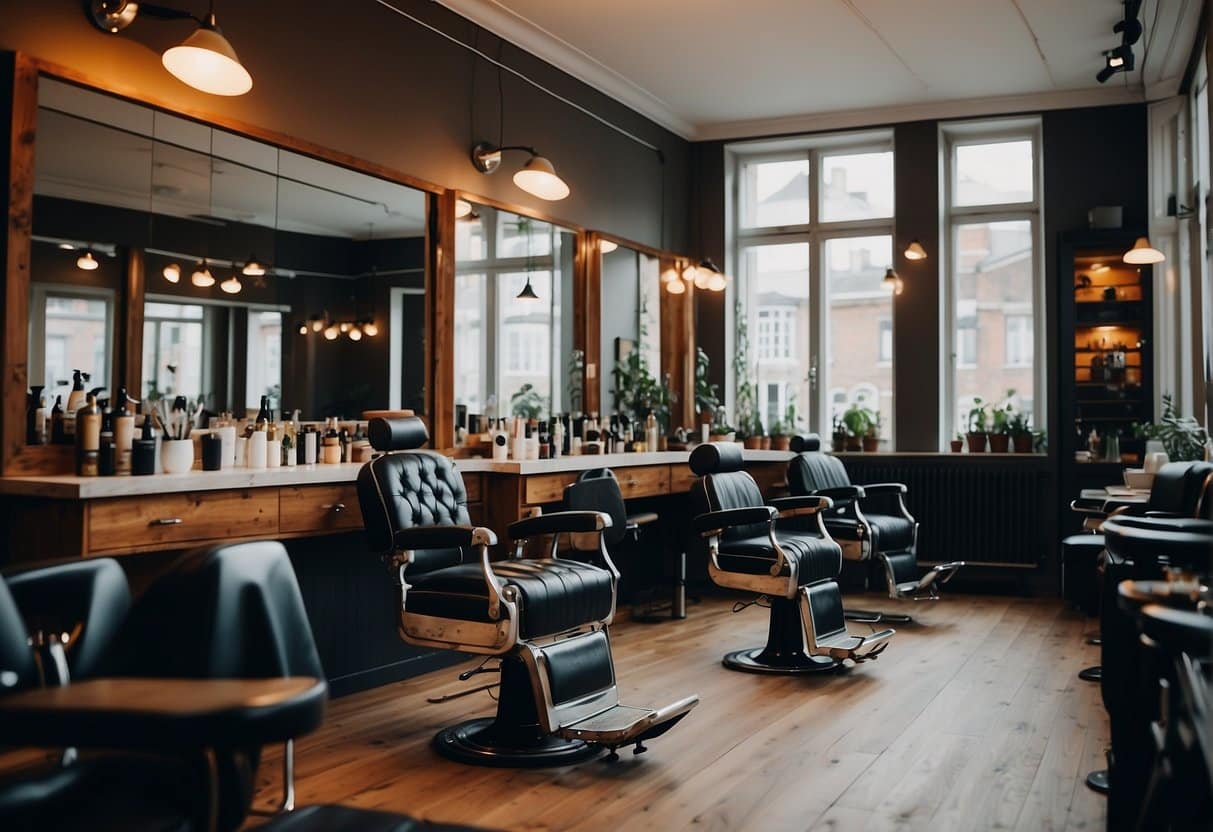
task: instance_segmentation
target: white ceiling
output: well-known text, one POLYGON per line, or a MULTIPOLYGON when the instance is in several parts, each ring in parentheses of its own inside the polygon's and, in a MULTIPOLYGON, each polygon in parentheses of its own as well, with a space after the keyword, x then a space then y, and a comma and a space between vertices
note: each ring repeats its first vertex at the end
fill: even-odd
POLYGON ((1201 0, 1145 0, 1140 16, 1146 31, 1135 48, 1138 72, 1119 75, 1101 86, 1094 77, 1103 64, 1101 52, 1120 44, 1110 29, 1124 15, 1121 0, 612 0, 609 4, 543 0, 439 0, 443 5, 546 60, 685 137, 693 139, 732 138, 900 121, 1151 100, 1175 94, 1195 39, 1201 0))

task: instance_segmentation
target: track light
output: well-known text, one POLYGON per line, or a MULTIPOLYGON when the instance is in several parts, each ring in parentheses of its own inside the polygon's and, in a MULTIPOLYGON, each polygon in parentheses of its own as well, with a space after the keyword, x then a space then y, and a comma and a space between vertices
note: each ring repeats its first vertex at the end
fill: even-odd
POLYGON ((199 265, 197 269, 191 274, 191 282, 195 287, 202 288, 208 288, 214 285, 216 281, 210 272, 205 258, 199 265))
POLYGON ((1142 236, 1137 238, 1133 247, 1123 255, 1123 261, 1128 264, 1137 265, 1145 265, 1165 262, 1165 255, 1159 250, 1151 246, 1147 237, 1142 236))
POLYGON ((141 12, 148 17, 163 20, 191 19, 198 24, 198 28, 182 43, 166 50, 162 56, 162 63, 167 71, 186 84, 203 92, 224 96, 237 96, 248 92, 252 86, 252 78, 217 25, 213 0, 206 18, 199 18, 184 10, 128 0, 91 0, 86 6, 86 13, 93 24, 106 33, 116 34, 131 24, 141 12))
POLYGON ((372 321, 366 321, 361 328, 364 334, 369 337, 374 337, 378 335, 379 329, 377 325, 372 321))
POLYGON ((519 150, 529 153, 530 157, 524 166, 514 174, 513 181, 519 188, 536 197, 549 201, 557 201, 566 198, 570 193, 570 188, 556 173, 551 161, 540 155, 534 148, 525 146, 507 146, 499 147, 483 142, 472 147, 471 156, 473 165, 482 173, 491 174, 500 167, 503 152, 509 150, 519 150))
POLYGON ((181 276, 181 271, 180 266, 176 263, 170 263, 163 268, 162 273, 163 278, 170 283, 175 284, 179 283, 181 276))
POLYGON ((323 330, 325 339, 331 341, 336 340, 340 333, 339 328, 335 325, 331 325, 323 330))
POLYGON ((241 271, 244 276, 264 276, 266 273, 266 267, 258 260, 254 254, 250 254, 248 261, 244 265, 241 271))
POLYGON ((220 289, 227 294, 237 294, 242 291, 243 285, 234 273, 227 279, 220 283, 220 289))
POLYGON ((915 261, 927 259, 927 253, 919 241, 915 239, 908 245, 903 254, 906 260, 915 261))
POLYGON ((95 259, 91 248, 77 259, 76 264, 79 269, 87 271, 92 271, 99 268, 99 262, 95 259))

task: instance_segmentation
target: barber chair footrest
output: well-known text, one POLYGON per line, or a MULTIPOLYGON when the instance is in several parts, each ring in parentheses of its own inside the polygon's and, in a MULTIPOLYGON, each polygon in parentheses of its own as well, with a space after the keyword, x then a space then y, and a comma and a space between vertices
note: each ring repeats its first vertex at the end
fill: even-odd
POLYGON ((896 630, 887 629, 865 636, 842 634, 833 636, 817 642, 817 650, 840 662, 848 659, 858 664, 864 661, 876 659, 887 647, 896 630))
POLYGON ((690 696, 659 709, 642 708, 618 704, 600 713, 564 727, 557 732, 557 736, 612 747, 653 738, 665 733, 690 712, 699 702, 698 696, 690 696))
POLYGON ((433 739, 433 748, 443 756, 458 762, 499 767, 532 768, 557 767, 579 764, 601 755, 603 748, 579 740, 551 735, 520 743, 508 735, 514 732, 501 730, 496 719, 491 717, 471 720, 441 730, 433 739))
POLYGON ((935 565, 916 581, 899 583, 896 588, 896 598, 914 600, 939 600, 939 587, 949 581, 967 563, 962 560, 935 565))

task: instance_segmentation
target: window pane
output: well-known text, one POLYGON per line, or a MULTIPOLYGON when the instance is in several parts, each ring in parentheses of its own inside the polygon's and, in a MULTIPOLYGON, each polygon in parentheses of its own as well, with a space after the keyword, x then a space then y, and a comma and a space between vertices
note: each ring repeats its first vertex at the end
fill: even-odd
POLYGON ((52 404, 56 385, 72 382, 72 370, 78 369, 89 374, 92 380, 85 387, 108 386, 109 364, 110 302, 93 296, 53 295, 47 294, 45 305, 45 356, 43 380, 52 404))
POLYGON ((498 341, 502 348, 499 364, 501 376, 499 387, 503 399, 501 408, 504 412, 533 416, 549 413, 551 392, 552 320, 552 274, 547 271, 529 272, 531 285, 539 300, 517 299, 527 282, 528 273, 503 273, 498 278, 498 341))
POLYGON ((456 261, 460 263, 484 260, 488 257, 483 215, 483 208, 479 213, 470 215, 456 221, 456 261))
POLYGON ((794 160, 746 163, 742 166, 743 208, 742 225, 746 227, 761 227, 806 224, 810 219, 809 190, 809 162, 807 157, 794 160))
POLYGON ((963 206, 1030 202, 1034 199, 1033 149, 1031 140, 1012 141, 982 144, 962 144, 955 147, 955 204, 963 206))
POLYGON ((281 406, 282 354, 282 317, 281 312, 250 310, 248 314, 249 321, 246 408, 259 408, 261 395, 270 396, 270 409, 277 409, 281 406))
POLYGON ((893 152, 822 156, 823 181, 821 195, 823 220, 828 222, 889 217, 893 216, 893 152))
POLYGON ((832 391, 830 421, 819 427, 826 434, 847 409, 855 405, 880 413, 881 439, 889 439, 893 422, 892 313, 892 294, 882 286, 882 279, 891 262, 892 244, 891 236, 836 238, 825 241, 825 284, 829 334, 823 384, 832 391))
POLYGON ((488 414, 485 366, 485 334, 484 321, 486 298, 486 280, 484 274, 455 274, 455 289, 453 366, 459 369, 455 374, 455 403, 468 405, 468 412, 488 414))
MULTIPOLYGON (((754 387, 756 410, 768 431, 776 421, 786 421, 789 404, 797 409, 797 425, 804 426, 810 400, 808 386, 809 286, 809 245, 805 243, 754 246, 743 250, 742 262, 746 289, 750 346, 748 358, 749 371, 745 375, 754 387)), ((738 384, 747 379, 737 378, 738 384)))
POLYGON ((552 225, 532 218, 504 212, 496 212, 498 222, 496 258, 531 257, 546 256, 552 254, 552 225))
POLYGON ((952 229, 955 246, 954 418, 955 431, 963 432, 969 427, 969 413, 975 398, 998 405, 1010 398, 1018 409, 1028 410, 1034 397, 1034 367, 1033 245, 1029 220, 958 224, 952 229))

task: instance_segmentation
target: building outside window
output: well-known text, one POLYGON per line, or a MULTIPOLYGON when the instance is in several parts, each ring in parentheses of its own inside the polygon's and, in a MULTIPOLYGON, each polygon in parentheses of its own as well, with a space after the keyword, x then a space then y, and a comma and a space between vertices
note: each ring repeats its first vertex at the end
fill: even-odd
POLYGON ((145 388, 141 395, 148 399, 179 394, 194 397, 203 392, 204 366, 204 307, 199 304, 150 301, 145 304, 142 377, 145 388))
POLYGON ((892 262, 893 154, 891 134, 883 130, 798 140, 744 143, 731 146, 731 205, 734 273, 738 275, 732 314, 745 316, 750 341, 746 368, 730 368, 729 392, 746 379, 755 386, 757 413, 768 429, 773 421, 782 421, 789 403, 797 408, 798 428, 829 432, 834 419, 858 400, 882 414, 883 439, 891 442, 893 401, 892 298, 879 282, 892 262))
POLYGON ((954 433, 968 429, 968 414, 975 400, 998 405, 1010 398, 1015 406, 1028 411, 1034 425, 1044 425, 1043 376, 1043 270, 1042 266, 1039 119, 1015 119, 944 125, 941 146, 945 155, 945 200, 947 239, 945 337, 945 396, 952 404, 945 409, 941 445, 954 433))
POLYGON ((53 407, 55 392, 73 380, 73 370, 78 369, 89 374, 92 380, 89 385, 108 387, 113 326, 114 298, 111 291, 34 284, 31 294, 30 321, 30 382, 45 385, 48 405, 53 407), (40 368, 41 379, 34 368, 40 368))

